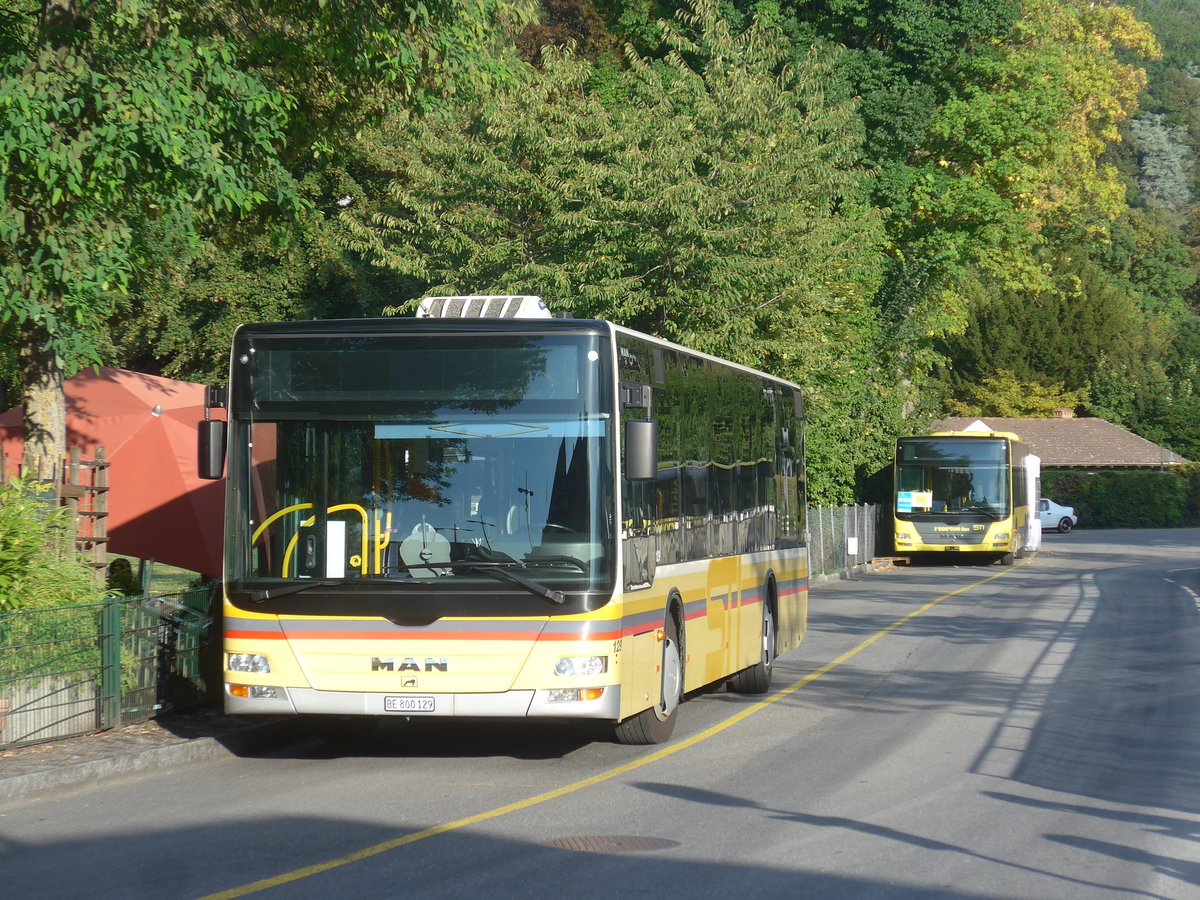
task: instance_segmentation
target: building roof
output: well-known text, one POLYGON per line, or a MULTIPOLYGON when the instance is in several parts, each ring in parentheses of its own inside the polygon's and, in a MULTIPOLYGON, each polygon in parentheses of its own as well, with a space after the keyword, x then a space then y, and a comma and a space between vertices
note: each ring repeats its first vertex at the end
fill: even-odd
POLYGON ((1059 415, 1052 418, 1033 418, 957 417, 941 419, 933 424, 932 431, 962 431, 978 421, 990 431, 1014 432, 1041 461, 1042 468, 1158 468, 1186 463, 1190 461, 1167 449, 1100 418, 1076 418, 1069 415, 1059 415))

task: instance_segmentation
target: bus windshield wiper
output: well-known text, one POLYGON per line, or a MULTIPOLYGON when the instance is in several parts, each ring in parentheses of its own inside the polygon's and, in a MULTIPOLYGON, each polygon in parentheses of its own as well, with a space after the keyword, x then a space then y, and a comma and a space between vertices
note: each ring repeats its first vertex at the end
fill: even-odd
POLYGON ((960 512, 981 513, 990 517, 994 520, 998 521, 1003 517, 991 508, 979 506, 970 506, 968 507, 962 507, 955 511, 960 512))
POLYGON ((569 565, 575 567, 580 572, 586 574, 589 570, 589 564, 585 561, 573 556, 556 554, 557 555, 526 555, 524 562, 527 567, 540 566, 546 566, 569 565))
POLYGON ((230 593, 236 597, 240 597, 254 603, 259 603, 306 591, 318 587, 330 587, 335 586, 336 582, 326 581, 306 581, 282 586, 257 590, 248 589, 240 590, 231 589, 230 593))
POLYGON ((451 563, 452 568, 461 569, 478 574, 498 576, 519 585, 535 595, 543 598, 557 605, 564 605, 566 598, 562 592, 548 587, 513 571, 514 567, 524 567, 524 564, 515 561, 509 562, 472 562, 451 563))

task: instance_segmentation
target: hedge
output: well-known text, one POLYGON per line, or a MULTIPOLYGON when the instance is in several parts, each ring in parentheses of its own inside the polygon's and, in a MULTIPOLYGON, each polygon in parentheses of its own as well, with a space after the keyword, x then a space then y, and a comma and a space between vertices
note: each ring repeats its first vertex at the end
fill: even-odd
POLYGON ((1139 528, 1200 526, 1200 465, 1193 464, 1157 471, 1128 470, 1089 472, 1051 470, 1042 472, 1042 495, 1060 504, 1074 507, 1079 527, 1106 528, 1139 528))

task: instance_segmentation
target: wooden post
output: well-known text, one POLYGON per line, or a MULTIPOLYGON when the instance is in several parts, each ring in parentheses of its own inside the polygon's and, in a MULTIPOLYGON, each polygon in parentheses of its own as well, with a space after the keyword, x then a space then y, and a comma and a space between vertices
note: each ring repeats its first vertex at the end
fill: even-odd
POLYGON ((65 483, 59 486, 59 495, 64 505, 71 509, 75 520, 75 547, 79 556, 92 570, 94 580, 104 582, 107 561, 108 467, 102 446, 97 448, 95 460, 82 461, 79 447, 70 449, 69 461, 65 468, 65 483))
POLYGON ((107 565, 107 519, 109 508, 109 493, 108 471, 110 463, 106 460, 104 447, 100 446, 95 451, 95 468, 93 472, 92 499, 94 513, 92 538, 93 542, 93 565, 97 566, 99 573, 105 573, 107 565))

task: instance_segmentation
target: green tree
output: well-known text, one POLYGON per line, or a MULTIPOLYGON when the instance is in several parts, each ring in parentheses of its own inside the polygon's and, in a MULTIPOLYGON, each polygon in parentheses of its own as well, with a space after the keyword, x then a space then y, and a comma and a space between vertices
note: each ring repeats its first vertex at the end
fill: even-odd
POLYGON ((0 185, 0 329, 21 352, 20 377, 26 408, 25 465, 30 472, 47 474, 65 445, 61 379, 81 365, 98 362, 108 343, 102 331, 116 312, 130 310, 129 287, 164 253, 154 240, 170 234, 172 255, 186 260, 214 235, 237 242, 252 210, 266 208, 284 229, 305 206, 295 183, 311 159, 335 152, 361 125, 397 103, 428 110, 459 85, 504 77, 506 62, 490 52, 512 23, 523 24, 530 5, 488 0, 345 4, 324 2, 179 3, 167 9, 141 0, 24 0, 0 26, 0 185))
POLYGON ((1101 267, 1087 257, 1086 248, 1073 248, 1046 262, 1047 269, 1053 273, 1052 288, 1036 294, 1011 290, 984 279, 972 287, 971 323, 962 334, 942 340, 938 345, 946 355, 949 371, 944 377, 950 399, 969 393, 971 384, 985 385, 989 378, 1005 370, 1024 382, 1062 383, 1068 391, 1088 391, 1098 359, 1133 360, 1144 346, 1143 320, 1129 291, 1121 289, 1101 267))
POLYGON ((39 21, 10 22, 6 42, 20 45, 0 62, 0 303, 0 326, 9 342, 18 345, 25 414, 25 468, 36 477, 48 477, 65 447, 65 417, 61 392, 63 376, 82 364, 97 362, 96 327, 119 303, 139 260, 132 226, 150 212, 186 223, 200 210, 211 215, 247 209, 264 200, 266 187, 273 184, 284 198, 292 191, 272 149, 282 138, 288 99, 237 69, 221 42, 196 43, 184 37, 172 15, 155 13, 138 3, 88 4, 82 13, 68 0, 47 0, 39 21))
MULTIPOLYGON (((375 263, 422 282, 429 292, 539 293, 556 309, 613 320, 806 383, 815 417, 843 392, 872 395, 859 387, 870 371, 877 321, 871 305, 882 267, 880 220, 867 203, 867 174, 855 166, 857 136, 852 107, 824 97, 827 61, 815 51, 803 67, 781 67, 784 49, 775 30, 758 23, 735 36, 709 3, 697 3, 677 27, 664 29, 667 51, 661 62, 632 54, 620 81, 621 102, 608 105, 586 91, 592 67, 569 53, 549 52, 521 88, 430 121, 399 120, 379 140, 398 171, 389 196, 375 219, 347 213, 348 245, 375 263)), ((842 451, 832 482, 844 487, 854 476, 854 453, 842 451)))
POLYGON ((981 383, 967 385, 963 396, 947 400, 947 409, 953 415, 1015 418, 1030 417, 1049 417, 1055 409, 1064 408, 1074 409, 1086 399, 1086 391, 1067 391, 1061 382, 1048 384, 1035 381, 1022 381, 1010 370, 1001 369, 983 379, 981 383))
POLYGON ((1024 15, 1017 21, 999 56, 976 58, 967 88, 943 107, 923 149, 931 162, 912 183, 911 209, 905 241, 932 248, 958 247, 963 261, 1013 290, 1049 290, 1052 276, 1040 251, 1047 244, 1102 238, 1123 209, 1124 189, 1116 170, 1100 161, 1108 142, 1119 140, 1117 125, 1132 113, 1145 78, 1141 71, 1118 58, 1118 50, 1153 56, 1157 51, 1151 32, 1123 7, 1072 0, 1023 0, 1024 15))
POLYGON ((1168 448, 1183 457, 1193 461, 1200 460, 1200 317, 1192 316, 1179 322, 1167 352, 1157 357, 1146 357, 1132 362, 1103 359, 1098 366, 1087 410, 1168 448))

